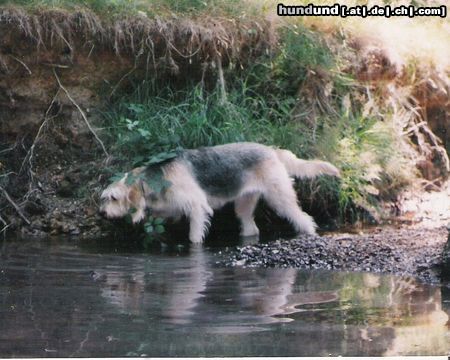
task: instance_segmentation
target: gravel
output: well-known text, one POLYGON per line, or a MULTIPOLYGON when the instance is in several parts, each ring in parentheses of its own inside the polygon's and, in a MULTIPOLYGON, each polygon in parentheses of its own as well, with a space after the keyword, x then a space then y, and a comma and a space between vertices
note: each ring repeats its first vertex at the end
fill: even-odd
POLYGON ((353 271, 359 271, 400 275, 411 275, 431 284, 440 282, 439 276, 442 254, 447 238, 447 229, 442 226, 434 229, 428 229, 409 227, 378 227, 367 232, 355 234, 343 233, 320 236, 306 236, 296 239, 262 243, 235 248, 220 254, 221 258, 220 263, 227 266, 257 267, 292 267, 302 269, 315 269, 353 271))

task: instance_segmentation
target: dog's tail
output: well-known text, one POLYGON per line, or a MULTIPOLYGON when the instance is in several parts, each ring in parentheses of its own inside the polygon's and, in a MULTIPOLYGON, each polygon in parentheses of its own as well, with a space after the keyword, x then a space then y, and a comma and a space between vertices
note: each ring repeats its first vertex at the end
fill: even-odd
POLYGON ((285 167, 289 175, 298 178, 312 178, 316 177, 320 175, 329 175, 333 176, 340 177, 340 172, 336 167, 329 163, 324 161, 316 160, 303 160, 298 158, 291 152, 287 150, 279 149, 275 149, 276 154, 279 159, 285 167))

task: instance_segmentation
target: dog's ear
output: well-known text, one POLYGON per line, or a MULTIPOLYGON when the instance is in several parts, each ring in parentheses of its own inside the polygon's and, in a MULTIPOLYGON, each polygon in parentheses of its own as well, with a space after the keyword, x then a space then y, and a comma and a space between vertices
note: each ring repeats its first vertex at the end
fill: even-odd
POLYGON ((141 192, 139 190, 136 185, 134 185, 130 187, 128 193, 128 199, 131 204, 137 204, 142 196, 141 192))

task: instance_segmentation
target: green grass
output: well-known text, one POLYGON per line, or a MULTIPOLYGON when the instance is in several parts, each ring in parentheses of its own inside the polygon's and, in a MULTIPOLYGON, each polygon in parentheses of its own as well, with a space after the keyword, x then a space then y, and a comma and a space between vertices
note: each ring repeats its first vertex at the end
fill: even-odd
POLYGON ((119 102, 113 110, 104 113, 109 129, 109 134, 113 137, 117 151, 137 162, 142 161, 140 154, 152 154, 180 147, 187 148, 194 148, 231 142, 250 141, 289 147, 300 153, 305 145, 299 135, 304 131, 303 126, 289 121, 289 111, 294 99, 287 99, 277 108, 270 107, 264 99, 249 95, 244 88, 230 92, 224 104, 218 90, 208 94, 199 87, 176 92, 166 89, 153 96, 149 94, 148 83, 140 86, 127 98, 119 102))

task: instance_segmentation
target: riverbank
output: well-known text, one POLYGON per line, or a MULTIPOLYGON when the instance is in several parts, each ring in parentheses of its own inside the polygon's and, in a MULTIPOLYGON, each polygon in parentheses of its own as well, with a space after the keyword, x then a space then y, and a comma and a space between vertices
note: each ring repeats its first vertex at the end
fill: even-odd
POLYGON ((427 283, 436 283, 440 281, 439 277, 442 253, 447 240, 447 227, 426 228, 408 225, 399 225, 387 227, 377 227, 357 233, 338 233, 314 237, 307 236, 290 240, 278 240, 271 243, 250 245, 237 248, 221 254, 221 263, 227 266, 292 268, 307 269, 316 269, 367 272, 414 276, 427 283))

